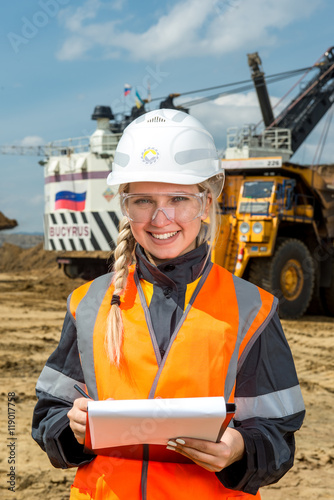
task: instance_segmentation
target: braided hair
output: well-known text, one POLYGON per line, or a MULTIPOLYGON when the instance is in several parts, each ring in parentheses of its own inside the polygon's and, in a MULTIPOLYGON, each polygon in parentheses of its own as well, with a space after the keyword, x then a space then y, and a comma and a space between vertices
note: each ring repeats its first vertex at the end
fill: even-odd
MULTIPOLYGON (((107 321, 107 325, 105 339, 105 346, 110 362, 119 368, 122 356, 123 332, 123 327, 120 296, 124 294, 126 288, 129 271, 129 266, 133 263, 136 241, 132 233, 130 223, 127 217, 122 217, 120 224, 116 247, 114 251, 114 264, 113 268, 114 274, 113 278, 114 290, 111 306, 107 321)), ((209 213, 210 219, 210 224, 202 222, 196 243, 198 247, 207 240, 212 248, 217 230, 217 219, 216 215, 218 207, 217 202, 211 190, 210 181, 205 181, 198 186, 201 191, 206 190, 211 191, 212 200, 209 213)), ((126 192, 128 184, 120 185, 119 193, 126 192)), ((152 256, 148 256, 149 259, 152 263, 152 256)))

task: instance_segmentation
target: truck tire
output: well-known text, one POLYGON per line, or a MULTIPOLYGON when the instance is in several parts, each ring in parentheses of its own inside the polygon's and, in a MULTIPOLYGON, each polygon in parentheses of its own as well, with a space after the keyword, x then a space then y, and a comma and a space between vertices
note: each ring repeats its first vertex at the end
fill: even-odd
POLYGON ((253 260, 250 267, 249 280, 268 291, 280 299, 279 314, 281 318, 290 319, 295 319, 301 317, 306 311, 312 298, 315 280, 315 273, 313 259, 307 247, 302 241, 291 238, 278 239, 276 249, 274 255, 270 258, 258 258, 253 260))
POLYGON ((78 266, 70 264, 64 264, 63 269, 64 272, 67 277, 71 279, 75 279, 79 277, 79 273, 78 266))
POLYGON ((320 269, 319 262, 315 259, 313 259, 314 265, 314 273, 315 279, 313 293, 310 303, 307 310, 307 314, 320 316, 325 314, 324 304, 323 306, 324 301, 322 296, 320 284, 321 271, 320 269))
POLYGON ((107 273, 111 264, 107 260, 101 259, 87 258, 83 258, 77 259, 73 258, 71 262, 63 265, 63 270, 65 274, 68 278, 73 279, 80 278, 87 281, 90 281, 102 275, 107 273))
POLYGON ((329 315, 330 316, 334 316, 334 258, 332 258, 332 266, 331 279, 331 283, 330 287, 322 288, 323 306, 324 304, 325 313, 329 315))

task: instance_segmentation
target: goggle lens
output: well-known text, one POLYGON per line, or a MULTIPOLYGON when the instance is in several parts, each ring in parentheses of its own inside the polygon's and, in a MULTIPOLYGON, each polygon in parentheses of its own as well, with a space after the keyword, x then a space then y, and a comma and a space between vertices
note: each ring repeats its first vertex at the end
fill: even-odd
POLYGON ((200 216, 204 213, 206 198, 206 192, 196 193, 197 194, 179 193, 168 193, 163 195, 157 194, 131 194, 123 193, 121 196, 121 206, 123 215, 127 216, 132 222, 145 223, 150 222, 158 216, 159 211, 163 212, 168 220, 178 222, 190 222, 200 216))

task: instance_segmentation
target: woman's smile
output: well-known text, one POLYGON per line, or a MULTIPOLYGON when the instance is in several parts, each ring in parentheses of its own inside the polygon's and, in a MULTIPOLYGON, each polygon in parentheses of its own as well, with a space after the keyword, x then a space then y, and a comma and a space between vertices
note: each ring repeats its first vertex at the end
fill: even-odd
MULTIPOLYGON (((202 216, 196 217, 189 222, 180 222, 177 220, 171 220, 170 211, 165 209, 163 205, 158 207, 154 215, 154 219, 144 222, 134 222, 130 220, 131 230, 136 241, 158 261, 163 261, 172 259, 184 254, 196 248, 196 239, 200 230, 202 220, 206 219, 211 200, 207 200, 207 206, 202 216)), ((139 194, 144 193, 157 199, 166 197, 170 193, 180 193, 193 196, 194 194, 199 193, 199 189, 197 185, 182 185, 153 182, 137 182, 129 184, 129 194, 139 194)))

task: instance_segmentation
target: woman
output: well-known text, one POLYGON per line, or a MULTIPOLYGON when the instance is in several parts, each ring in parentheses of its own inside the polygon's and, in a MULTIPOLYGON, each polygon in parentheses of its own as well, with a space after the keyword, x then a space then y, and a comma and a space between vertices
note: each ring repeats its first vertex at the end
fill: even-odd
POLYGON ((34 412, 33 437, 47 453, 54 467, 79 467, 71 493, 71 499, 150 499, 259 498, 258 487, 278 481, 294 463, 294 433, 302 424, 304 407, 292 358, 277 315, 277 299, 259 288, 232 275, 210 261, 210 246, 214 240, 216 205, 224 179, 212 137, 197 120, 177 110, 164 109, 150 112, 138 118, 127 127, 118 146, 108 184, 118 185, 123 215, 115 256, 114 274, 103 276, 81 287, 70 296, 60 344, 43 369, 36 388, 39 399, 34 412), (226 401, 236 403, 237 409, 233 425, 228 427, 219 443, 172 435, 166 449, 152 445, 120 447, 106 455, 86 454, 83 447, 86 431, 87 399, 77 397, 73 388, 74 383, 84 383, 92 399, 128 399, 224 396, 226 401), (204 221, 210 215, 210 228, 204 221))

